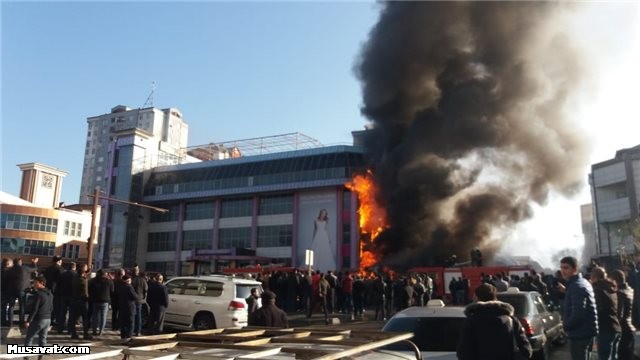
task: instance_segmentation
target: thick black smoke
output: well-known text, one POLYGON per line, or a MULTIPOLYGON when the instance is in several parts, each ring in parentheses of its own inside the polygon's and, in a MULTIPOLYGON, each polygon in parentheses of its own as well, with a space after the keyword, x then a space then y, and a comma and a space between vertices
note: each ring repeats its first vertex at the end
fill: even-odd
POLYGON ((459 260, 468 259, 471 248, 480 247, 487 256, 499 248, 504 235, 518 223, 532 216, 531 202, 544 204, 551 190, 567 195, 575 193, 581 185, 586 158, 581 133, 568 122, 565 112, 572 91, 577 87, 582 74, 577 54, 560 32, 565 5, 543 2, 390 2, 384 4, 379 21, 373 29, 354 70, 363 84, 363 112, 374 124, 366 139, 380 192, 378 201, 387 208, 390 229, 382 234, 377 242, 384 250, 386 263, 419 264, 438 263, 455 253, 459 260))

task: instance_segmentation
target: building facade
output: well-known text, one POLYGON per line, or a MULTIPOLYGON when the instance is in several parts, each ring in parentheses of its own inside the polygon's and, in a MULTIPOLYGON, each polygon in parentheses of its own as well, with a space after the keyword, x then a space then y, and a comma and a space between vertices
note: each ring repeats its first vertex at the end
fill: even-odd
POLYGON ((617 151, 614 158, 603 162, 592 165, 591 173, 589 177, 595 221, 595 235, 597 239, 598 253, 600 257, 630 254, 634 252, 634 244, 633 227, 638 225, 640 203, 639 199, 640 193, 640 145, 634 147, 617 151))
POLYGON ((39 163, 18 164, 23 173, 20 198, 0 191, 0 251, 3 257, 22 258, 28 262, 32 259, 37 257, 42 260, 41 264, 45 266, 50 263, 49 259, 55 255, 62 256, 65 261, 86 261, 88 248, 87 247, 92 217, 91 210, 78 206, 67 208, 58 203, 62 184, 62 180, 66 172, 39 163))
POLYGON ((92 194, 95 188, 105 189, 110 185, 106 182, 107 172, 112 166, 116 153, 114 152, 115 144, 122 133, 136 129, 145 134, 149 144, 139 145, 143 146, 148 168, 161 164, 165 161, 176 162, 181 155, 181 150, 187 147, 188 126, 183 119, 180 111, 174 108, 160 109, 152 107, 141 109, 133 109, 120 105, 111 109, 110 113, 87 118, 88 127, 79 203, 88 204, 93 201, 85 195, 92 194))
POLYGON ((289 266, 305 266, 305 249, 314 250, 313 269, 329 270, 358 267, 359 237, 356 194, 350 192, 344 186, 357 171, 363 170, 365 162, 363 149, 347 145, 315 148, 160 167, 144 171, 135 181, 140 194, 131 194, 131 198, 169 211, 163 214, 152 210, 113 206, 111 218, 122 222, 124 257, 110 245, 106 247, 109 251, 100 256, 105 261, 102 266, 113 267, 122 257, 124 266, 131 266, 134 262, 149 271, 160 271, 171 275, 214 272, 223 268, 257 264, 277 263, 289 266))

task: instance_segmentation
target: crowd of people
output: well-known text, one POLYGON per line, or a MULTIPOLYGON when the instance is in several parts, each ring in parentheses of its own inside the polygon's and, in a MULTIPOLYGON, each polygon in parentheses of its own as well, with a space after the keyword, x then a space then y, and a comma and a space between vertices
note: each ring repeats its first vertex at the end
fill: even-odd
MULTIPOLYGON (((504 273, 481 274, 481 284, 470 297, 471 282, 466 277, 452 278, 448 285, 452 304, 465 305, 467 318, 458 351, 458 359, 501 359, 509 347, 523 358, 531 357, 531 348, 518 321, 513 321, 513 307, 496 300, 496 293, 515 286, 523 291, 538 291, 547 302, 560 308, 564 329, 569 340, 572 359, 588 359, 596 343, 599 359, 631 359, 633 355, 635 326, 640 325, 639 297, 633 295, 640 290, 640 274, 634 266, 608 273, 601 267, 592 264, 588 269, 588 277, 582 277, 576 258, 564 257, 555 276, 532 271, 521 277, 504 273), (499 341, 487 342, 491 349, 485 349, 479 339, 488 334, 505 340, 504 348, 500 347, 499 341)), ((147 278, 136 265, 127 273, 124 268, 113 271, 98 270, 92 279, 86 264, 70 263, 63 269, 61 257, 54 257, 51 265, 39 272, 37 257, 26 265, 19 259, 2 259, 2 313, 1 318, 3 327, 17 325, 27 330, 25 344, 30 346, 37 335, 40 345, 46 344, 48 327, 61 334, 66 331, 72 339, 78 339, 77 326, 81 325, 83 338, 88 340, 103 333, 107 324, 107 315, 110 309, 112 330, 119 331, 123 340, 146 333, 157 334, 162 332, 164 315, 168 302, 168 293, 162 273, 147 278), (142 314, 146 309, 149 315, 145 330, 143 329, 142 314), (18 303, 18 322, 14 322, 14 306, 18 303)), ((308 317, 320 309, 327 324, 332 313, 350 314, 353 318, 362 317, 365 310, 372 312, 374 320, 385 320, 397 312, 412 306, 424 306, 435 294, 435 280, 426 274, 397 275, 393 273, 364 275, 348 272, 307 272, 294 269, 290 271, 266 272, 257 276, 263 287, 262 294, 256 287, 247 298, 249 325, 288 327, 287 313, 303 312, 308 317), (258 306, 258 297, 262 297, 262 307, 258 306)))
POLYGON ((112 330, 119 331, 121 338, 125 340, 143 333, 142 313, 147 310, 149 315, 145 332, 151 334, 161 333, 163 329, 164 314, 168 304, 168 294, 162 274, 156 274, 152 279, 142 275, 138 266, 134 266, 128 274, 123 268, 111 273, 100 268, 92 279, 86 264, 81 265, 71 262, 63 269, 61 257, 54 256, 52 264, 39 272, 37 267, 38 259, 34 259, 31 266, 23 265, 20 259, 2 259, 2 311, 1 318, 3 326, 18 326, 27 330, 25 344, 30 345, 36 335, 40 337, 40 344, 46 343, 47 332, 50 327, 59 334, 67 333, 71 339, 78 339, 77 326, 81 324, 83 339, 88 340, 103 333, 107 324, 107 316, 110 308, 112 330), (19 307, 17 324, 15 320, 14 307, 16 299, 19 307))
POLYGON ((355 318, 363 317, 365 309, 374 311, 376 320, 385 320, 397 312, 414 305, 422 306, 434 296, 434 280, 425 274, 398 276, 391 274, 372 274, 368 276, 362 276, 357 273, 326 271, 328 272, 315 271, 307 272, 294 269, 290 271, 281 271, 269 272, 257 275, 257 280, 261 282, 263 289, 268 290, 276 294, 276 304, 288 313, 305 312, 309 318, 317 308, 324 314, 327 324, 329 315, 337 313, 348 314, 355 318))

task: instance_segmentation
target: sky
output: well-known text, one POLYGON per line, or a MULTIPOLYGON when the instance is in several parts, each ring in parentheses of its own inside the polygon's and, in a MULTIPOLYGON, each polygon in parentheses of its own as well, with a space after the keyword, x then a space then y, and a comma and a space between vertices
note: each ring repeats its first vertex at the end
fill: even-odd
MULTIPOLYGON (((16 164, 38 162, 69 172, 63 183, 61 202, 78 203, 87 126, 86 118, 107 113, 116 105, 143 107, 155 80, 154 106, 160 108, 177 107, 189 125, 189 146, 301 131, 325 144, 351 143, 351 131, 363 129, 367 121, 360 113, 362 89, 352 70, 362 46, 378 17, 380 5, 370 2, 118 2, 1 2, 0 100, 1 190, 18 196, 21 174, 16 164)), ((567 22, 567 31, 571 33, 571 45, 581 48, 590 67, 591 78, 581 100, 570 106, 570 117, 586 134, 591 150, 591 164, 613 158, 616 150, 640 144, 640 110, 638 106, 640 77, 640 7, 637 2, 576 3, 575 17, 567 22)), ((585 168, 585 189, 572 200, 553 195, 546 207, 536 208, 536 217, 517 229, 505 250, 516 255, 533 255, 582 245, 579 204, 590 203, 587 181, 589 169, 585 168)))

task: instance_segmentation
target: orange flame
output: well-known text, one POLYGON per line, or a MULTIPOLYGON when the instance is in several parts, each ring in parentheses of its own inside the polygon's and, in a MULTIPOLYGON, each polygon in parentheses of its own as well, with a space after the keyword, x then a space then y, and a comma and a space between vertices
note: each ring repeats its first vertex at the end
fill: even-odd
POLYGON ((376 197, 378 190, 373 180, 371 170, 364 175, 357 175, 348 183, 344 186, 358 194, 359 204, 358 212, 361 237, 360 246, 360 272, 363 273, 366 268, 374 265, 378 262, 380 254, 375 254, 371 251, 367 249, 369 244, 373 243, 379 234, 388 227, 387 220, 386 210, 380 206, 376 201, 376 197))

